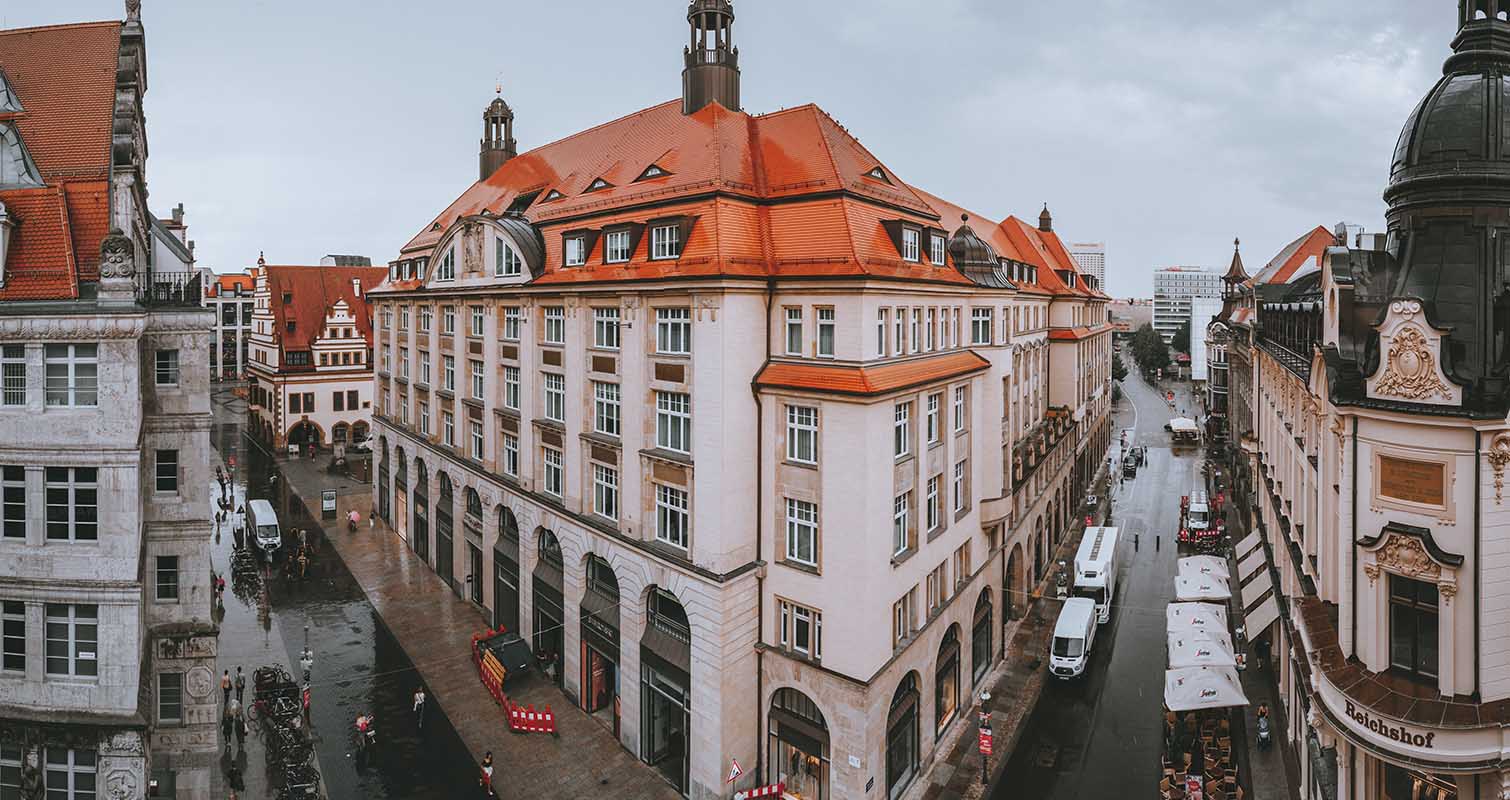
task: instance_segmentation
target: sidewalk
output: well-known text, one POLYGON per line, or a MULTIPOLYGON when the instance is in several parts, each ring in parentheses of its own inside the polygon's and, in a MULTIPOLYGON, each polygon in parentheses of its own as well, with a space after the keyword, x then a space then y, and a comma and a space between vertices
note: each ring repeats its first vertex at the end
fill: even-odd
POLYGON ((380 520, 370 528, 371 496, 369 485, 323 472, 326 456, 315 459, 278 459, 278 467, 307 510, 318 507, 320 490, 336 488, 338 513, 331 521, 308 515, 324 528, 327 541, 360 585, 385 626, 397 640, 423 679, 429 697, 446 715, 476 761, 492 750, 501 796, 539 798, 624 797, 676 799, 681 797, 669 784, 620 745, 608 730, 583 712, 553 686, 539 680, 508 688, 514 701, 540 706, 549 703, 556 716, 560 738, 539 734, 514 734, 508 731, 504 715, 480 681, 471 660, 470 637, 488 624, 478 607, 458 596, 380 520), (354 508, 364 519, 355 535, 347 531, 343 519, 354 508))

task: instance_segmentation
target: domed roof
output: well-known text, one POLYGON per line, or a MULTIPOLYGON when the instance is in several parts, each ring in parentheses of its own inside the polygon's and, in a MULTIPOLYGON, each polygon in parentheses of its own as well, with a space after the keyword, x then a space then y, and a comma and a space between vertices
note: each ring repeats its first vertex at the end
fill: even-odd
POLYGON ((972 281, 979 285, 997 288, 1014 288, 1002 267, 1000 258, 992 246, 977 235, 968 224, 968 215, 961 214, 961 224, 949 240, 947 247, 956 270, 972 281))
POLYGON ((1510 204, 1510 77, 1510 20, 1510 0, 1465 0, 1460 4, 1459 29, 1440 79, 1409 117, 1397 142, 1385 198, 1393 210, 1426 204, 1510 204))

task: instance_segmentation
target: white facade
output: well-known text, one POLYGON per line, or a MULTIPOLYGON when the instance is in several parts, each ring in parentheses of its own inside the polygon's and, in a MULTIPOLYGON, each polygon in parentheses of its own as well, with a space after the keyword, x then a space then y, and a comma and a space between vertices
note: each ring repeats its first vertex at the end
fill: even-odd
MULTIPOLYGON (((1222 270, 1194 267, 1167 267, 1154 270, 1154 302, 1153 325, 1168 343, 1181 325, 1192 321, 1192 299, 1198 297, 1220 299, 1222 290, 1222 270)), ((1195 339, 1197 325, 1192 325, 1192 339, 1195 339)))
POLYGON ((1210 354, 1208 342, 1209 338, 1208 326, 1213 317, 1220 313, 1222 306, 1221 298, 1195 297, 1190 300, 1191 336, 1191 376, 1191 380, 1198 383, 1206 383, 1208 376, 1208 365, 1210 354))
POLYGON ((1104 242, 1072 243, 1067 246, 1082 273, 1092 276, 1096 279, 1096 285, 1105 288, 1105 268, 1106 246, 1104 242))

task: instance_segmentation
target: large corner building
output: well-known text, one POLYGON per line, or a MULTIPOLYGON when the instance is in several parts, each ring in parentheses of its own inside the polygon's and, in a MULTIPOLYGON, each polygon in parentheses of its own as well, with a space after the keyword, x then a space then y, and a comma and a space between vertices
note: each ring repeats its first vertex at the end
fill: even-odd
POLYGON ((968 710, 1074 511, 1109 442, 1111 328, 1101 287, 1079 271, 1045 210, 1036 224, 969 213, 908 183, 814 105, 761 115, 741 109, 733 7, 725 0, 691 3, 682 96, 516 155, 513 110, 499 97, 485 111, 479 178, 406 245, 372 295, 377 365, 375 508, 439 575, 503 625, 562 657, 562 689, 688 798, 723 798, 731 759, 804 799, 922 796, 921 770, 974 719, 968 710))

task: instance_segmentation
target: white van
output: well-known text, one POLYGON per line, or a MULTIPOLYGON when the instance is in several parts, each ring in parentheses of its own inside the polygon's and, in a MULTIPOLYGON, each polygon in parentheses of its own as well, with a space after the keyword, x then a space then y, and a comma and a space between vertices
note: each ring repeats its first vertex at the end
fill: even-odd
POLYGON ((246 523, 247 534, 270 559, 283 542, 277 516, 269 502, 264 499, 257 499, 247 502, 246 523))
POLYGON ((1119 564, 1119 529, 1115 527, 1092 527, 1086 528, 1074 561, 1075 576, 1072 595, 1092 599, 1096 605, 1098 625, 1109 621, 1116 590, 1116 581, 1119 564))
POLYGON ((1063 680, 1080 676, 1085 670, 1098 626, 1095 602, 1087 597, 1071 597, 1064 602, 1054 629, 1049 664, 1051 674, 1063 680))
POLYGON ((1196 491, 1190 498, 1187 515, 1187 526, 1189 530, 1196 531, 1207 530, 1210 526, 1210 513, 1206 491, 1196 491))

